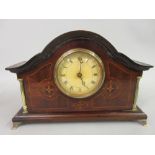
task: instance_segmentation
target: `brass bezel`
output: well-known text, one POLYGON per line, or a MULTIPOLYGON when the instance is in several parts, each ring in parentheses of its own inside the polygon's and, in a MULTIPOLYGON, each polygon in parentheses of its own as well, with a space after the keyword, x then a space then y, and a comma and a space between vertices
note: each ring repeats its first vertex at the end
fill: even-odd
POLYGON ((105 78, 105 70, 104 65, 100 57, 95 53, 94 52, 87 49, 81 48, 74 48, 76 49, 72 49, 68 51, 61 55, 59 59, 57 61, 54 68, 54 75, 55 83, 61 92, 66 95, 72 98, 86 98, 91 96, 95 94, 102 86, 104 82, 105 78), (97 89, 96 89, 93 91, 92 91, 86 95, 83 96, 83 95, 78 96, 72 95, 64 90, 61 86, 59 82, 58 83, 57 74, 57 70, 60 63, 65 57, 73 53, 75 53, 76 52, 82 52, 92 55, 97 61, 101 67, 102 78, 99 84, 98 85, 97 89))

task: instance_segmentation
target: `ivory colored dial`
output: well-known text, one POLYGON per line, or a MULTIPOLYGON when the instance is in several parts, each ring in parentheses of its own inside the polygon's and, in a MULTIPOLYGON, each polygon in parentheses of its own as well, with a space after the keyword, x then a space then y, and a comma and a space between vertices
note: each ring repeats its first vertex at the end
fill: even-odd
POLYGON ((105 75, 104 68, 102 61, 95 53, 89 50, 80 48, 75 48, 77 49, 72 49, 64 53, 58 60, 55 66, 55 80, 56 84, 61 91, 65 94, 71 97, 76 98, 84 98, 92 95, 97 92, 102 85, 104 80, 105 75))

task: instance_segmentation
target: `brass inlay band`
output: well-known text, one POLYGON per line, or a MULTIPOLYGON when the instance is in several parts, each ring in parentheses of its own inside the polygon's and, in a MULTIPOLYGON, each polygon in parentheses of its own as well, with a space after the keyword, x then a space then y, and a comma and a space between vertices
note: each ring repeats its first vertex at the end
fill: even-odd
POLYGON ((24 89, 23 79, 18 79, 20 83, 21 96, 22 100, 23 108, 23 113, 28 113, 26 102, 25 94, 24 89))
POLYGON ((137 111, 137 103, 136 105, 138 96, 139 88, 139 84, 141 77, 139 75, 137 78, 136 88, 135 93, 134 102, 133 106, 132 111, 137 111))

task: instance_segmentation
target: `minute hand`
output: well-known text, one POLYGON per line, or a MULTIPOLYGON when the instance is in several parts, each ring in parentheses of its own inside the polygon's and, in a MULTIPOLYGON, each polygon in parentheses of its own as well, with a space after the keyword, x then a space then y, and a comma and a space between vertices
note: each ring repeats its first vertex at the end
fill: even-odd
POLYGON ((79 73, 81 73, 81 66, 83 62, 81 57, 78 58, 78 59, 80 63, 80 69, 79 73))
POLYGON ((80 77, 81 81, 82 81, 82 85, 88 89, 89 89, 85 84, 85 80, 84 82, 82 77, 80 77))

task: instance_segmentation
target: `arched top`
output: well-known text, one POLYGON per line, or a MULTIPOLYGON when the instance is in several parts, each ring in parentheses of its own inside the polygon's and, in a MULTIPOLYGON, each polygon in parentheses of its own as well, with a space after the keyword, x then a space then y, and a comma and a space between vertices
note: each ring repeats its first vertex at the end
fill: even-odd
POLYGON ((111 43, 101 36, 95 33, 88 31, 79 30, 77 31, 73 31, 65 33, 57 37, 46 46, 41 53, 39 53, 26 62, 23 62, 6 68, 6 70, 10 70, 11 72, 18 73, 22 73, 26 71, 31 69, 40 63, 46 60, 59 48, 66 43, 70 41, 81 39, 89 40, 93 41, 107 49, 106 52, 107 55, 118 62, 131 69, 137 71, 142 71, 147 70, 153 66, 139 62, 130 59, 130 58, 123 54, 118 52, 115 48, 111 43))

